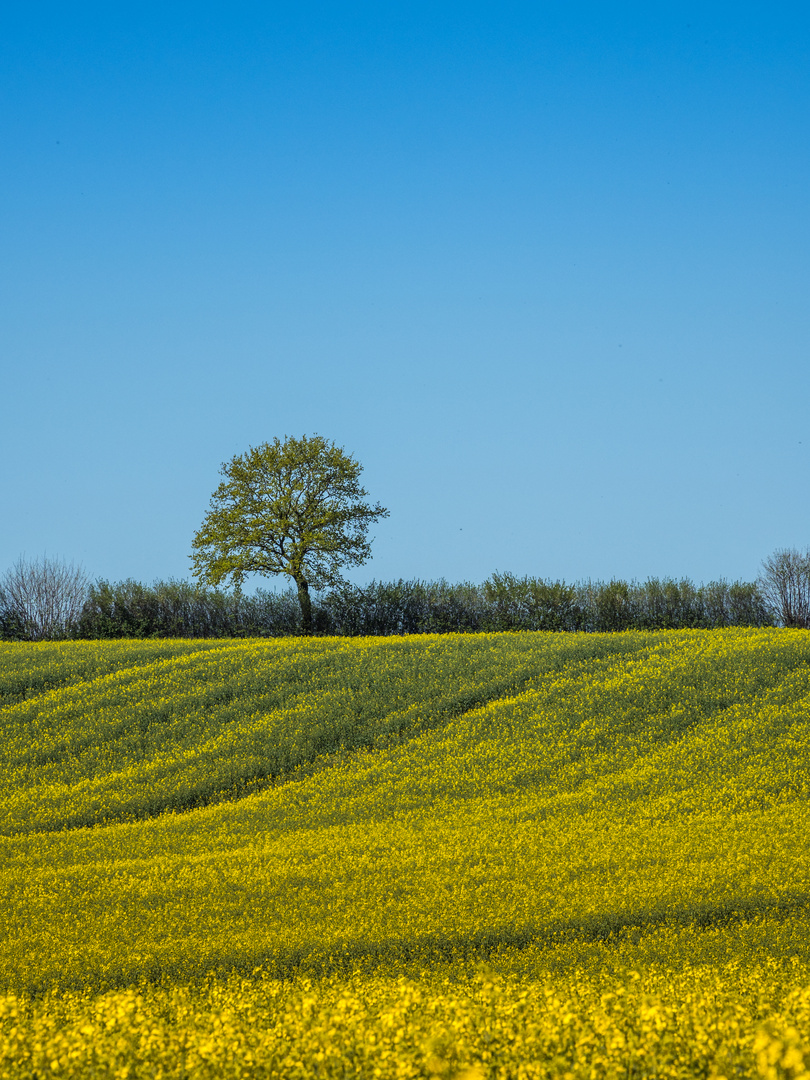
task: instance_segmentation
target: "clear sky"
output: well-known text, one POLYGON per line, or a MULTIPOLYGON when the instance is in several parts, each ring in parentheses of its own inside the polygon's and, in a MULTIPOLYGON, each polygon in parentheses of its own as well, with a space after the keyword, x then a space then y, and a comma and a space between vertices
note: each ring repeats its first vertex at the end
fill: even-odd
POLYGON ((483 581, 495 569, 565 580, 662 577, 751 579, 775 547, 810 545, 810 9, 804 4, 441 3, 4 3, 0 12, 0 455, 0 571, 21 555, 53 554, 81 563, 93 579, 189 577, 190 545, 226 460, 276 436, 320 433, 360 459, 369 496, 391 510, 375 530, 374 557, 352 580, 413 578, 483 581))

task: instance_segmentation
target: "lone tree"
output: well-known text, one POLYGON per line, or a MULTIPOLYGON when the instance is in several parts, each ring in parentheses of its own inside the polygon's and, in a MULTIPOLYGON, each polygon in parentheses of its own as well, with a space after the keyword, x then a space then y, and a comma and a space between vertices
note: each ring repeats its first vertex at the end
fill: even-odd
POLYGON ((296 583, 304 634, 312 631, 311 587, 317 589, 341 584, 340 565, 362 565, 372 554, 366 534, 370 523, 389 514, 380 504, 369 506, 364 500, 368 493, 357 483, 363 467, 333 443, 316 435, 299 439, 289 437, 253 448, 220 467, 224 478, 212 497, 210 510, 193 541, 192 572, 204 582, 214 585, 228 581, 240 589, 246 574, 286 574, 296 583))

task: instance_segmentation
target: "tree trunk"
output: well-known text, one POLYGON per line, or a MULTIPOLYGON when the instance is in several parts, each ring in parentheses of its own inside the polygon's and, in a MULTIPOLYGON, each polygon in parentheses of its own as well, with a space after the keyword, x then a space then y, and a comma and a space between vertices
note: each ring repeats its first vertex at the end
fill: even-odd
POLYGON ((310 635, 312 631, 312 609, 311 600, 309 592, 309 583, 303 578, 295 578, 296 582, 302 617, 302 629, 304 635, 310 635))

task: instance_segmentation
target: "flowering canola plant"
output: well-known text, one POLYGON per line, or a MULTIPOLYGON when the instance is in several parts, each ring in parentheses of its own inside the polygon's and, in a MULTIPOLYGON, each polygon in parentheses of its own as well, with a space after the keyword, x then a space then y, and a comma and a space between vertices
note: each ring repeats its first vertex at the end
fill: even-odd
POLYGON ((806 631, 741 629, 581 635, 531 633, 304 640, 85 642, 0 645, 0 1077, 263 1077, 571 1077, 810 1077, 810 636, 806 631))

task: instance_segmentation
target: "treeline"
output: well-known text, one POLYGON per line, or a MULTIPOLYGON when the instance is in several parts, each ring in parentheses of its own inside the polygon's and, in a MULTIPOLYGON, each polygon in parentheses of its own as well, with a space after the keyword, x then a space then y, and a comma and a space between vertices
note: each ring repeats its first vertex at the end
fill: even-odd
MULTIPOLYGON (((498 572, 481 585, 440 581, 373 582, 365 586, 347 585, 313 596, 313 622, 315 634, 344 636, 529 630, 606 632, 630 629, 695 628, 774 625, 775 619, 756 583, 718 581, 698 586, 687 580, 651 579, 641 583, 616 580, 570 584, 498 572)), ((130 580, 114 583, 102 581, 89 585, 79 617, 59 635, 35 635, 93 639, 139 637, 217 637, 280 636, 301 634, 301 613, 295 589, 277 593, 261 589, 251 595, 239 595, 176 580, 146 585, 130 580)), ((21 640, 32 637, 14 611, 0 610, 0 637, 21 640)))

